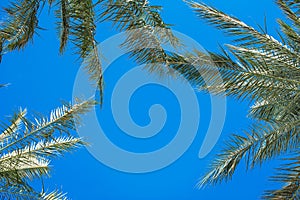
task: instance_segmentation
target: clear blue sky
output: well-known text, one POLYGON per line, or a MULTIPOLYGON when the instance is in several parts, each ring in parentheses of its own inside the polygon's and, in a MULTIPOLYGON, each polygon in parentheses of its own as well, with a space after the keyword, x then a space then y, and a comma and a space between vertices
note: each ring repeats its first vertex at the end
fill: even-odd
MULTIPOLYGON (((229 98, 225 125, 221 137, 212 152, 203 159, 198 159, 198 152, 203 140, 205 132, 208 126, 210 115, 210 102, 207 94, 197 94, 201 111, 201 123, 197 136, 189 149, 181 158, 171 165, 161 170, 145 174, 132 174, 116 171, 104 165, 97 160, 83 147, 75 152, 53 162, 52 179, 47 179, 46 183, 49 188, 61 188, 71 198, 75 200, 94 199, 116 200, 121 199, 129 200, 172 199, 188 200, 199 199, 258 199, 264 188, 272 188, 275 184, 268 182, 268 178, 274 171, 274 162, 269 162, 261 168, 256 168, 246 174, 243 161, 231 182, 199 190, 195 188, 195 184, 204 173, 208 165, 222 145, 224 140, 232 133, 238 133, 249 126, 250 121, 246 118, 249 102, 238 102, 229 98)), ((48 114, 50 110, 60 105, 61 100, 71 101, 73 85, 77 71, 80 66, 80 62, 76 61, 77 57, 72 53, 72 49, 68 49, 64 56, 58 56, 58 41, 53 18, 46 10, 41 14, 40 25, 48 30, 39 30, 39 36, 35 37, 33 44, 28 45, 24 51, 10 53, 4 56, 3 61, 0 66, 0 83, 11 83, 9 87, 0 90, 1 107, 0 114, 2 120, 20 107, 26 107, 31 112, 39 112, 48 114)), ((225 37, 221 32, 207 25, 197 18, 189 8, 180 0, 158 1, 151 0, 150 3, 162 5, 164 9, 162 14, 166 22, 174 25, 174 29, 183 33, 196 40, 205 48, 212 51, 218 51, 218 45, 230 42, 229 38, 225 37)), ((274 35, 277 27, 275 20, 283 15, 275 4, 274 0, 222 0, 205 0, 204 2, 235 16, 254 26, 263 23, 266 15, 269 33, 274 35)), ((148 123, 146 115, 149 104, 158 103, 167 105, 166 109, 176 113, 176 103, 169 103, 172 99, 172 95, 168 92, 159 87, 149 86, 138 92, 134 96, 130 111, 137 123, 142 125, 148 123)), ((115 125, 109 116, 108 111, 104 105, 104 110, 98 112, 99 116, 104 118, 105 124, 110 131, 108 137, 121 147, 134 151, 139 151, 145 143, 140 144, 136 141, 129 141, 115 125)), ((146 144, 146 148, 151 149, 159 148, 175 135, 173 130, 178 126, 176 116, 165 129, 164 134, 171 134, 146 144)), ((114 79, 116 75, 126 67, 130 68, 133 64, 124 57, 116 62, 112 72, 107 75, 106 88, 113 87, 109 81, 114 79)), ((97 39, 101 42, 116 33, 109 24, 101 24, 98 29, 97 39)), ((6 5, 7 1, 1 1, 0 6, 6 5)))

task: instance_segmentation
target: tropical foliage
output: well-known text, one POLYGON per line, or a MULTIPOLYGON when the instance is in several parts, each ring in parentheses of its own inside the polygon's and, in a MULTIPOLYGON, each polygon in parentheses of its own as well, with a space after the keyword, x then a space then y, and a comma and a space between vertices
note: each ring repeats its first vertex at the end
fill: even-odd
POLYGON ((43 199, 47 200, 62 199, 66 199, 65 194, 58 191, 47 193, 46 191, 38 192, 30 185, 30 181, 36 178, 42 178, 45 176, 49 176, 51 159, 61 156, 65 153, 70 151, 84 144, 82 140, 71 135, 70 131, 75 130, 75 125, 79 123, 79 115, 88 111, 95 102, 84 101, 72 106, 68 104, 63 105, 62 107, 52 111, 49 118, 39 116, 31 120, 26 117, 26 110, 21 110, 12 117, 9 123, 2 123, 3 130, 0 135, 0 199, 43 199))
POLYGON ((170 26, 163 21, 159 13, 162 7, 158 6, 151 6, 147 0, 128 1, 118 0, 100 0, 96 1, 88 0, 17 0, 11 3, 9 7, 5 8, 6 16, 6 20, 0 25, 0 56, 10 51, 23 49, 34 37, 38 30, 44 29, 39 26, 39 22, 38 18, 46 4, 54 11, 57 21, 57 28, 59 32, 60 43, 59 52, 63 54, 69 41, 75 49, 75 53, 84 60, 84 64, 86 69, 90 75, 91 80, 95 83, 100 92, 100 102, 102 102, 103 82, 101 63, 101 52, 98 52, 96 36, 96 24, 106 21, 112 22, 118 31, 128 31, 128 37, 123 45, 131 51, 131 57, 134 57, 138 63, 147 64, 150 70, 160 70, 164 71, 164 69, 157 69, 157 66, 152 64, 157 61, 161 61, 166 60, 166 53, 160 45, 163 43, 170 43, 175 46, 180 44, 170 30, 170 26), (144 48, 146 44, 152 48, 144 48))
MULTIPOLYGON (((102 102, 103 82, 100 54, 97 47, 96 34, 96 24, 106 21, 111 21, 118 31, 127 31, 128 36, 123 46, 131 51, 130 56, 135 58, 139 64, 147 64, 150 70, 157 70, 153 63, 165 59, 166 53, 160 45, 164 43, 170 43, 177 46, 179 43, 170 30, 170 25, 164 23, 159 13, 162 7, 156 6, 150 6, 148 1, 144 0, 131 1, 115 0, 99 1, 85 0, 17 0, 10 3, 8 7, 4 9, 6 15, 0 26, 0 61, 5 53, 15 50, 20 50, 26 47, 29 42, 33 40, 36 34, 44 29, 39 24, 39 15, 47 5, 55 14, 60 41, 59 52, 63 54, 68 44, 75 48, 75 53, 81 58, 90 77, 100 92, 100 102, 102 102), (152 48, 144 48, 146 46, 152 48)), ((49 168, 50 158, 59 156, 83 144, 81 139, 72 137, 69 133, 78 121, 79 114, 84 113, 95 102, 84 102, 73 106, 66 105, 52 112, 49 119, 45 118, 37 118, 32 121, 25 117, 26 110, 22 110, 11 119, 11 124, 5 126, 4 130, 0 136, 1 147, 0 152, 0 177, 2 181, 0 187, 0 198, 9 199, 13 198, 20 199, 66 199, 65 194, 55 191, 48 194, 44 192, 38 193, 29 185, 28 181, 44 175, 49 175, 49 168)))
POLYGON ((208 57, 199 52, 187 55, 173 55, 169 58, 174 61, 172 67, 176 69, 183 75, 200 88, 216 94, 225 94, 241 100, 248 99, 254 103, 248 115, 257 122, 248 130, 244 131, 244 135, 234 135, 226 143, 225 147, 213 162, 209 171, 203 178, 199 186, 214 184, 231 179, 240 161, 245 158, 247 168, 252 168, 278 156, 287 155, 286 164, 278 168, 278 173, 271 179, 284 183, 282 188, 266 191, 264 197, 268 199, 300 199, 300 159, 299 148, 300 142, 299 138, 300 83, 299 79, 300 75, 300 2, 296 0, 278 0, 277 3, 289 20, 278 19, 278 23, 281 29, 280 40, 275 39, 264 29, 257 30, 241 21, 205 4, 193 2, 187 2, 198 16, 234 38, 233 45, 227 45, 229 53, 223 50, 221 54, 210 52, 208 57), (224 81, 217 81, 217 70, 224 81))
MULTIPOLYGON (((60 41, 59 53, 63 53, 69 43, 76 49, 75 53, 82 59, 91 78, 96 84, 102 97, 104 83, 96 36, 96 24, 106 21, 111 21, 118 31, 127 31, 128 37, 122 45, 131 51, 130 55, 140 64, 147 64, 149 70, 158 72, 162 74, 172 74, 175 70, 188 79, 200 89, 219 94, 229 95, 241 100, 246 99, 254 102, 248 115, 257 121, 244 135, 233 135, 211 166, 211 170, 203 178, 200 185, 214 184, 231 179, 236 167, 242 159, 246 160, 247 168, 252 168, 278 156, 288 154, 287 164, 278 169, 278 174, 272 179, 285 183, 283 187, 276 190, 266 191, 264 197, 271 199, 300 199, 299 188, 300 163, 298 130, 299 124, 299 95, 300 29, 300 2, 296 0, 276 0, 279 5, 289 20, 278 20, 281 31, 278 40, 268 34, 266 29, 260 27, 256 29, 235 18, 204 4, 193 2, 188 2, 198 16, 234 38, 233 45, 227 45, 229 51, 224 50, 220 53, 208 52, 208 56, 197 50, 188 54, 182 55, 167 52, 162 48, 162 44, 168 43, 174 46, 180 46, 179 42, 172 33, 170 26, 163 21, 160 15, 161 6, 151 6, 147 0, 96 0, 17 0, 5 9, 7 15, 5 22, 0 25, 0 56, 10 51, 22 49, 33 39, 38 30, 42 30, 38 18, 46 4, 55 12, 60 41), (166 64, 164 68, 154 64, 158 62, 166 64), (223 82, 219 80, 217 74, 221 75, 223 82)), ((12 123, 2 133, 2 141, 0 162, 5 174, 6 168, 13 167, 12 171, 18 171, 6 176, 2 175, 3 188, 10 188, 7 195, 16 195, 31 194, 32 190, 26 180, 35 177, 48 174, 48 157, 60 155, 65 151, 82 143, 81 140, 67 136, 55 136, 55 132, 66 133, 73 128, 74 120, 69 114, 73 112, 77 116, 85 110, 88 106, 84 103, 74 107, 67 106, 53 113, 49 120, 43 119, 32 122, 25 117, 23 110, 12 119, 12 123)), ((38 194, 43 197, 47 194, 38 194)), ((50 193, 53 195, 61 193, 50 193)))

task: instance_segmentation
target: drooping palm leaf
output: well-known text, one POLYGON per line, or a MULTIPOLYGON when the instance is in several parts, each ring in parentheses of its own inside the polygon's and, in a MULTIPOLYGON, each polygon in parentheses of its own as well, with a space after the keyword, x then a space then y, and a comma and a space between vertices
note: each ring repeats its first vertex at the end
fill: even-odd
POLYGON ((38 23, 38 15, 40 8, 42 0, 19 0, 16 2, 12 2, 9 7, 5 8, 7 15, 7 20, 2 23, 0 28, 1 48, 0 55, 4 51, 9 51, 17 49, 18 50, 24 48, 28 42, 32 39, 37 28, 39 28, 38 23))
POLYGON ((43 6, 47 1, 51 8, 55 10, 57 20, 57 26, 59 31, 60 45, 59 49, 60 53, 64 52, 67 46, 68 42, 72 43, 76 50, 75 53, 82 59, 86 69, 89 74, 92 81, 100 91, 100 102, 103 102, 103 92, 104 82, 102 72, 101 61, 95 37, 96 35, 96 15, 102 21, 108 20, 112 21, 120 31, 126 30, 129 38, 124 42, 123 46, 131 51, 130 56, 134 58, 140 64, 147 64, 149 71, 158 71, 160 74, 173 73, 172 69, 168 67, 166 60, 167 54, 160 44, 168 43, 174 46, 179 46, 179 41, 173 34, 169 25, 164 22, 160 15, 160 6, 151 6, 148 1, 144 0, 132 1, 110 0, 105 1, 101 0, 94 2, 90 0, 83 1, 77 0, 16 0, 16 2, 12 2, 9 8, 5 8, 8 18, 0 28, 0 61, 2 55, 8 51, 24 48, 27 43, 32 39, 38 27, 38 15, 42 10, 43 6), (166 63, 166 68, 158 67, 155 63, 166 63), (96 7, 100 6, 100 14, 95 14, 96 7))
POLYGON ((101 6, 101 13, 99 16, 100 21, 112 21, 116 28, 121 31, 126 31, 127 37, 122 46, 130 51, 130 56, 136 60, 138 64, 145 64, 149 71, 153 71, 157 72, 161 75, 168 74, 173 74, 174 70, 168 66, 167 59, 167 53, 162 46, 164 44, 169 44, 175 47, 180 46, 180 42, 172 33, 170 25, 164 22, 160 15, 161 7, 150 5, 148 0, 129 1, 115 0, 106 1, 102 0, 99 2, 101 6), (162 69, 161 66, 156 63, 162 63, 166 65, 162 69))
POLYGON ((90 75, 90 79, 95 83, 100 92, 100 101, 102 104, 103 96, 103 84, 102 69, 100 57, 97 47, 97 42, 95 38, 96 33, 96 29, 94 7, 92 0, 83 1, 77 0, 65 1, 67 0, 60 0, 57 5, 56 16, 59 20, 57 24, 60 32, 60 53, 63 53, 66 47, 68 40, 70 40, 76 48, 76 54, 80 56, 83 60, 84 67, 90 75))

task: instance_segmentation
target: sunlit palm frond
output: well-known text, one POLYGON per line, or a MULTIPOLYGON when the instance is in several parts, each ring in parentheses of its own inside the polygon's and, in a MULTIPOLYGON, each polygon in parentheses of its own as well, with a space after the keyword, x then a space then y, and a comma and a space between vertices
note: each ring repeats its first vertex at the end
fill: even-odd
POLYGON ((250 132, 245 132, 245 136, 237 135, 233 135, 229 141, 227 141, 226 146, 217 157, 213 162, 210 167, 210 171, 204 176, 198 186, 204 186, 208 184, 214 184, 231 179, 238 165, 242 159, 245 159, 247 167, 251 168, 258 164, 261 165, 265 161, 288 152, 289 151, 297 149, 300 139, 298 135, 299 130, 297 128, 300 124, 300 120, 292 122, 283 124, 280 127, 278 124, 274 125, 267 126, 263 124, 252 127, 250 132))
POLYGON ((297 53, 292 49, 283 44, 270 35, 266 33, 262 33, 260 32, 236 18, 228 15, 212 7, 202 4, 194 2, 188 2, 189 4, 200 18, 205 19, 208 23, 213 25, 232 36, 236 37, 235 38, 234 42, 238 43, 239 46, 251 48, 255 47, 255 48, 263 51, 272 52, 276 55, 279 55, 291 61, 297 60, 299 63, 299 57, 297 53))
MULTIPOLYGON (((209 52, 210 60, 197 62, 197 57, 203 57, 202 53, 177 56, 183 65, 174 64, 174 68, 200 88, 219 94, 230 95, 237 98, 247 98, 255 103, 250 110, 249 116, 259 121, 259 125, 252 126, 250 131, 244 133, 245 136, 235 135, 227 142, 225 147, 213 162, 209 171, 203 178, 199 184, 202 186, 210 184, 215 184, 231 178, 242 158, 246 160, 246 166, 250 168, 265 161, 298 149, 300 144, 299 130, 300 92, 300 75, 299 14, 300 5, 298 1, 278 0, 278 4, 295 26, 290 25, 282 20, 278 20, 282 33, 280 42, 265 32, 260 32, 236 18, 230 16, 212 7, 197 2, 188 2, 198 16, 234 37, 234 45, 227 45, 230 54, 223 50, 222 54, 209 52), (218 71, 223 81, 215 81, 216 74, 213 70, 218 71)), ((287 184, 281 190, 267 191, 264 197, 268 199, 299 199, 299 185, 298 160, 284 168, 279 168, 279 174, 276 180, 287 184)))
MULTIPOLYGON (((21 111, 10 120, 11 124, 6 127, 0 136, 1 136, 0 150, 0 184, 2 184, 4 188, 9 185, 9 190, 0 195, 7 196, 20 196, 21 199, 25 198, 32 199, 42 199, 41 194, 36 193, 28 184, 28 180, 31 180, 35 178, 40 178, 44 176, 48 176, 50 171, 50 159, 55 157, 64 155, 64 153, 69 152, 85 143, 80 138, 76 138, 70 135, 70 131, 75 129, 75 125, 80 123, 80 115, 88 111, 91 107, 95 105, 95 101, 83 101, 73 105, 65 104, 60 108, 56 109, 50 113, 50 117, 35 117, 33 121, 25 116, 26 112, 25 111, 21 111)), ((55 199, 56 196, 58 199, 63 198, 64 195, 60 193, 51 193, 49 194, 43 194, 44 199, 55 199)))
POLYGON ((19 179, 25 179, 32 180, 35 178, 41 177, 45 175, 49 175, 49 165, 50 161, 44 158, 38 157, 31 155, 18 155, 18 159, 12 160, 14 159, 7 159, 16 156, 17 152, 13 152, 15 153, 3 155, 0 159, 4 161, 0 163, 0 175, 2 180, 2 182, 4 178, 6 182, 15 182, 19 179))
POLYGON ((42 193, 39 195, 39 199, 46 200, 65 200, 69 199, 65 196, 67 195, 59 191, 53 191, 49 193, 42 193))
MULTIPOLYGON (((69 152, 75 148, 79 147, 80 145, 84 144, 82 140, 79 138, 75 138, 71 136, 67 137, 53 137, 53 139, 48 140, 42 140, 37 143, 33 143, 29 144, 23 148, 22 149, 18 149, 8 153, 4 154, 0 157, 0 165, 17 166, 19 162, 20 163, 24 163, 27 160, 33 159, 46 158, 61 156, 65 153, 69 152)), ((30 161, 29 164, 31 163, 30 161)))
POLYGON ((5 128, 0 135, 0 141, 4 142, 3 141, 4 138, 11 136, 17 132, 18 131, 27 112, 26 108, 25 110, 21 110, 19 113, 15 114, 11 120, 10 121, 10 125, 6 126, 5 127, 5 128))
MULTIPOLYGON (((259 100, 263 98, 275 98, 282 94, 291 95, 291 96, 299 92, 298 84, 300 83, 296 78, 300 72, 297 68, 294 73, 290 72, 295 78, 293 79, 287 79, 283 77, 284 73, 280 73, 278 68, 275 74, 271 69, 267 70, 268 67, 264 65, 265 62, 259 65, 260 61, 257 59, 253 62, 249 59, 255 59, 255 55, 251 58, 240 54, 240 52, 234 52, 234 56, 238 57, 238 62, 235 61, 227 55, 223 55, 210 52, 206 55, 198 50, 194 54, 182 55, 178 55, 172 54, 169 58, 169 65, 183 76, 192 81, 195 86, 203 90, 203 89, 216 94, 224 94, 231 95, 237 98, 244 98, 246 97, 252 100, 259 100)), ((250 52, 249 54, 254 54, 258 52, 250 52)), ((239 49, 235 51, 243 51, 243 49, 239 49)))
POLYGON ((50 139, 53 137, 54 133, 58 132, 60 134, 64 133, 68 134, 70 130, 75 130, 75 124, 79 122, 80 118, 79 116, 84 113, 88 111, 92 105, 95 105, 95 103, 91 101, 84 101, 84 102, 71 106, 70 104, 66 104, 62 107, 55 110, 51 112, 49 119, 45 117, 40 119, 36 118, 34 123, 26 118, 23 118, 23 124, 25 127, 23 131, 18 133, 18 136, 14 135, 6 139, 2 144, 0 148, 0 153, 5 153, 5 151, 12 151, 16 149, 20 149, 20 147, 26 147, 29 143, 36 142, 40 142, 41 138, 50 139))

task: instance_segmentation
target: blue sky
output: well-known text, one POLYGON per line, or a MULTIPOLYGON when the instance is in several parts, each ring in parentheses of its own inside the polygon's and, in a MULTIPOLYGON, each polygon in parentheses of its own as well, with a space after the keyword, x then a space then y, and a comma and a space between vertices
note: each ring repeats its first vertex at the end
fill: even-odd
MULTIPOLYGON (((201 123, 195 139, 190 147, 183 156, 171 165, 158 171, 142 174, 134 174, 117 171, 106 166, 97 160, 83 147, 75 152, 53 162, 52 178, 45 181, 49 189, 58 188, 68 193, 69 198, 81 200, 86 199, 124 199, 128 200, 143 199, 192 199, 258 199, 264 189, 276 186, 268 181, 268 177, 273 173, 276 162, 269 162, 261 168, 258 167, 246 173, 242 162, 232 180, 217 186, 198 190, 195 186, 200 177, 204 174, 210 162, 221 147, 225 139, 232 133, 238 133, 249 126, 251 121, 246 118, 249 102, 238 102, 228 97, 226 120, 222 134, 217 144, 210 154, 202 159, 198 159, 198 153, 209 124, 211 113, 209 95, 198 92, 197 96, 201 112, 201 123)), ((6 54, 0 66, 0 77, 1 83, 10 83, 10 86, 0 91, 1 106, 0 115, 4 119, 9 116, 20 107, 29 109, 29 113, 40 112, 46 114, 52 109, 60 105, 61 100, 71 101, 73 85, 80 63, 70 47, 62 57, 58 52, 59 42, 53 16, 46 11, 41 14, 40 25, 47 30, 40 30, 33 43, 28 45, 25 50, 6 54)), ((130 104, 130 112, 134 120, 141 125, 145 125, 150 122, 146 114, 150 105, 157 103, 164 105, 171 118, 164 129, 161 137, 149 139, 144 141, 125 136, 113 121, 108 105, 104 105, 103 110, 97 112, 109 138, 120 147, 135 152, 158 149, 163 146, 174 137, 178 123, 178 104, 170 92, 161 87, 150 85, 144 87, 135 93, 130 104)), ((218 45, 230 42, 230 39, 221 32, 207 25, 197 18, 190 9, 181 0, 157 1, 152 0, 150 4, 158 4, 163 6, 162 16, 166 22, 174 25, 174 30, 184 33, 198 42, 205 48, 211 51, 218 51, 218 45)), ((269 33, 275 36, 277 26, 275 20, 283 15, 272 0, 259 1, 255 0, 226 0, 220 1, 212 0, 204 2, 241 19, 250 25, 263 24, 266 15, 269 33)), ((110 90, 121 72, 125 72, 134 66, 134 62, 129 61, 126 57, 122 57, 113 63, 112 69, 105 74, 106 84, 106 93, 110 94, 110 90)), ((103 41, 116 33, 109 23, 99 24, 97 38, 99 42, 103 41)), ((6 5, 7 1, 1 1, 0 6, 6 5)))

